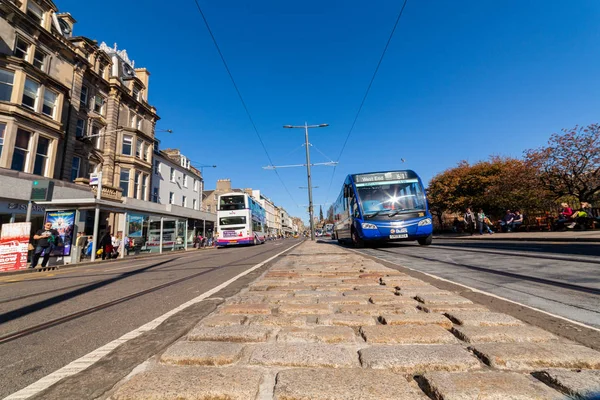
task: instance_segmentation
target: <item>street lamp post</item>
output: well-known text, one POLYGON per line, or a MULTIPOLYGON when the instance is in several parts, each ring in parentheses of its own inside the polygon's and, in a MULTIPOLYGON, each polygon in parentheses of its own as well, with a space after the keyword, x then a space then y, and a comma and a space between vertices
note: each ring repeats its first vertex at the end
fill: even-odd
POLYGON ((329 126, 326 124, 308 125, 305 121, 305 125, 301 126, 285 125, 282 127, 291 129, 294 128, 304 128, 305 130, 306 161, 307 171, 308 188, 309 208, 309 212, 311 236, 311 240, 314 241, 315 239, 315 233, 313 217, 314 210, 313 210, 312 187, 312 182, 310 165, 310 158, 309 141, 308 128, 318 128, 325 127, 329 126))

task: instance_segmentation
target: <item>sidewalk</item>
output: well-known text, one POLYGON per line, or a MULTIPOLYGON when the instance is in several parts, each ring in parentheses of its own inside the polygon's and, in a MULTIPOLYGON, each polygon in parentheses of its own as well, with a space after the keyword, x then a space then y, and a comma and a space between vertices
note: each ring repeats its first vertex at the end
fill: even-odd
POLYGON ((565 399, 555 386, 584 396, 600 390, 600 353, 522 322, 506 314, 495 313, 452 292, 445 291, 343 248, 322 243, 306 242, 281 258, 260 278, 238 294, 230 298, 184 337, 166 350, 136 369, 136 374, 116 387, 109 398, 113 400, 162 399, 317 400, 346 399, 359 400, 414 399, 565 399))
POLYGON ((474 240, 504 240, 527 241, 539 241, 562 242, 600 242, 600 230, 575 231, 569 230, 568 231, 558 232, 539 231, 523 232, 495 233, 492 235, 487 234, 479 235, 479 232, 472 235, 465 233, 456 234, 454 233, 445 233, 434 235, 434 240, 443 239, 474 240))

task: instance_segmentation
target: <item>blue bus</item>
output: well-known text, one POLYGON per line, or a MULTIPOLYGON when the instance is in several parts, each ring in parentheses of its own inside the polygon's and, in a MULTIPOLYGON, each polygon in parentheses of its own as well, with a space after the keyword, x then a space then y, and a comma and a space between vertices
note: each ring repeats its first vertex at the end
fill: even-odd
POLYGON ((218 204, 216 234, 216 243, 219 247, 224 246, 246 244, 263 244, 266 240, 266 213, 264 208, 253 198, 245 193, 233 192, 220 195, 218 199, 218 204))
POLYGON ((334 205, 334 238, 341 242, 350 242, 357 247, 362 247, 366 244, 376 244, 380 242, 417 240, 420 245, 430 245, 432 241, 432 217, 429 210, 424 188, 421 179, 413 170, 403 170, 399 171, 375 172, 347 175, 341 192, 334 205))

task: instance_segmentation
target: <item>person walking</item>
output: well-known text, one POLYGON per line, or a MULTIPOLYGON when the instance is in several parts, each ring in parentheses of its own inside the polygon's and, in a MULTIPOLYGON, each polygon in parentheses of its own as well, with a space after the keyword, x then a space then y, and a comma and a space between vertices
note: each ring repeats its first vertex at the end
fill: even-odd
POLYGON ((61 245, 59 232, 55 229, 52 228, 52 223, 46 222, 43 229, 38 230, 34 236, 34 240, 37 240, 37 243, 30 268, 35 268, 37 265, 43 252, 42 268, 46 267, 49 261, 50 256, 55 247, 61 245))
POLYGON ((465 230, 469 232, 473 236, 474 232, 476 221, 474 213, 473 213, 469 207, 467 207, 464 216, 465 226, 465 230))
POLYGON ((489 234, 493 234, 493 232, 487 223, 488 219, 489 220, 483 210, 483 209, 480 208, 478 213, 477 214, 477 220, 479 232, 480 235, 483 235, 483 230, 485 229, 489 234))
POLYGON ((112 239, 111 234, 107 231, 102 237, 99 242, 99 247, 102 251, 101 256, 102 260, 109 259, 111 258, 112 250, 112 239))
POLYGON ((76 261, 81 261, 85 256, 85 250, 87 245, 88 239, 86 235, 84 235, 84 232, 80 231, 77 234, 77 238, 75 244, 78 249, 79 258, 80 259, 76 261))
POLYGON ((118 258, 119 254, 122 252, 121 247, 122 242, 121 238, 122 236, 122 232, 118 231, 120 232, 117 232, 116 237, 114 234, 111 238, 111 243, 113 250, 112 254, 112 258, 118 258))

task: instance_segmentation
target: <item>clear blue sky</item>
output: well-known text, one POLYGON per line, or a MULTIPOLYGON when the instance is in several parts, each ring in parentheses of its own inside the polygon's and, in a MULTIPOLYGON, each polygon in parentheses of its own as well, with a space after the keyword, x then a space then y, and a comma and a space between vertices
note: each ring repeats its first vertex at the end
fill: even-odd
MULTIPOLYGON (((597 122, 600 105, 599 45, 600 41, 600 0, 559 1, 555 0, 516 1, 469 0, 460 2, 425 0, 410 0, 332 181, 332 167, 313 167, 314 204, 333 202, 347 173, 411 168, 426 180, 463 159, 473 162, 494 154, 520 156, 523 150, 545 144, 550 134, 564 128, 597 122)), ((282 124, 329 123, 331 127, 311 130, 312 162, 336 160, 401 5, 401 1, 301 1, 261 0, 201 1, 201 5, 275 165, 305 163, 303 130, 282 130, 282 124)), ((220 60, 193 0, 166 2, 155 0, 54 0, 61 11, 69 11, 78 21, 73 33, 125 48, 137 65, 151 71, 149 95, 161 118, 157 128, 174 130, 172 135, 157 133, 164 147, 179 147, 191 160, 219 167, 204 169, 207 189, 214 188, 216 179, 230 178, 234 186, 257 188, 291 213, 307 220, 304 206, 308 205, 305 168, 278 170, 292 196, 287 193, 274 172, 261 169, 269 163, 220 60)))

